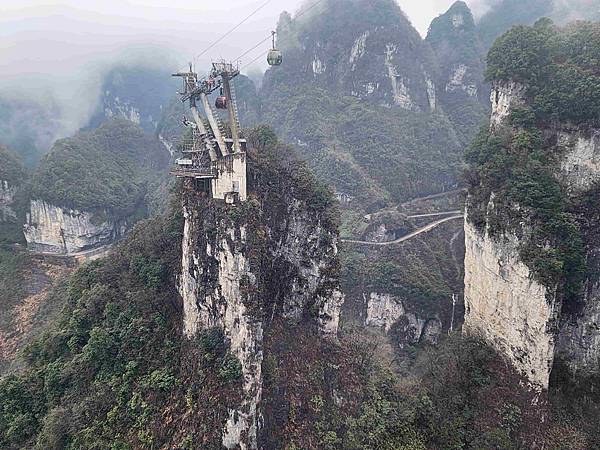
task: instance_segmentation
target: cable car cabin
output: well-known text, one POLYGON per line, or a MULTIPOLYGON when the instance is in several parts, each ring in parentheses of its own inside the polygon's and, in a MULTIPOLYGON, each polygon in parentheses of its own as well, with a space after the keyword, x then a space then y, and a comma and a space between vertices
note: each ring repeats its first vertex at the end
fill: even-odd
POLYGON ((215 103, 215 107, 218 109, 227 109, 228 106, 227 97, 222 95, 217 97, 215 103))
POLYGON ((283 58, 282 55, 281 51, 276 49, 271 49, 268 54, 267 57, 267 61, 270 66, 280 66, 282 63, 283 58))

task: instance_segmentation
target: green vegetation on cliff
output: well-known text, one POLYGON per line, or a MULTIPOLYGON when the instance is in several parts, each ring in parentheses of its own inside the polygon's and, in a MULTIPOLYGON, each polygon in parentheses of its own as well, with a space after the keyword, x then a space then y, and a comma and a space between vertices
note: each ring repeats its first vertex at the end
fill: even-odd
POLYGON ((400 374, 383 342, 371 335, 349 334, 342 336, 338 343, 318 341, 301 330, 280 328, 276 341, 266 343, 268 355, 263 366, 265 380, 264 399, 279 406, 266 419, 265 426, 272 430, 271 440, 265 442, 265 448, 345 450, 414 450, 459 448, 510 450, 516 448, 527 448, 536 439, 543 439, 545 430, 538 425, 544 411, 536 405, 537 412, 530 407, 535 395, 518 387, 522 379, 484 343, 455 336, 444 340, 438 348, 422 348, 411 368, 400 374))
POLYGON ((279 44, 287 56, 282 66, 267 71, 261 91, 263 120, 273 126, 284 140, 292 144, 318 177, 336 190, 354 196, 354 206, 370 208, 448 189, 455 184, 459 171, 461 144, 454 127, 440 108, 432 112, 433 96, 432 83, 436 77, 436 66, 434 54, 393 1, 329 0, 318 8, 318 12, 293 19, 288 15, 282 15, 279 25, 279 44))
POLYGON ((598 126, 600 122, 600 74, 598 70, 600 66, 600 25, 588 22, 576 23, 560 29, 547 19, 542 19, 532 27, 520 26, 513 29, 497 40, 489 52, 488 59, 487 78, 491 81, 515 81, 525 85, 535 117, 539 121, 550 121, 571 122, 578 125, 587 125, 598 126))
POLYGON ((471 167, 467 171, 467 178, 470 184, 468 204, 469 219, 483 232, 487 225, 489 234, 497 238, 507 232, 516 234, 520 239, 519 249, 521 258, 541 283, 551 290, 560 285, 569 300, 573 301, 579 295, 585 271, 585 255, 583 243, 576 216, 570 212, 570 203, 566 190, 555 177, 556 163, 555 147, 552 142, 545 142, 537 128, 521 128, 512 133, 507 130, 501 137, 484 131, 475 141, 466 158, 471 167))
POLYGON ((26 176, 26 172, 21 159, 7 148, 1 145, 0 146, 0 181, 8 182, 12 186, 20 186, 25 180, 26 176))
MULTIPOLYGON (((282 231, 293 203, 314 226, 323 230, 315 239, 329 248, 337 227, 331 193, 315 182, 314 177, 267 128, 258 128, 247 133, 251 142, 249 180, 251 196, 245 204, 231 207, 216 203, 198 213, 229 223, 249 223, 247 247, 251 267, 263 265, 257 275, 277 273, 270 281, 261 279, 260 290, 249 291, 247 307, 262 309, 266 324, 263 351, 260 444, 267 448, 344 450, 359 449, 415 450, 433 448, 510 449, 530 443, 531 432, 541 419, 531 407, 532 394, 518 387, 522 380, 484 343, 452 336, 435 349, 422 345, 412 365, 400 371, 387 345, 354 333, 342 334, 339 340, 325 338, 305 321, 294 322, 272 313, 289 293, 294 266, 286 267, 270 253, 262 253, 282 231)), ((152 449, 156 448, 221 449, 223 427, 231 408, 238 408, 241 397, 241 364, 230 352, 222 329, 204 329, 193 339, 183 337, 182 301, 175 288, 181 265, 182 215, 177 212, 140 223, 110 257, 83 266, 67 281, 51 293, 66 302, 64 313, 53 329, 26 350, 26 370, 0 379, 0 447, 8 449, 152 449)), ((187 200, 206 206, 210 200, 199 190, 187 200)), ((326 251, 332 268, 331 279, 336 280, 335 252, 326 251)), ((325 282, 318 294, 326 296, 331 286, 325 282)), ((6 270, 14 273, 18 260, 6 270)), ((208 228, 208 236, 221 231, 208 228)))
POLYGON ((22 231, 22 224, 24 220, 27 201, 27 183, 28 173, 24 167, 21 159, 15 154, 4 146, 0 145, 0 246, 7 244, 18 243, 23 242, 24 238, 22 231))
POLYGON ((488 2, 490 8, 480 19, 478 25, 478 31, 486 47, 489 48, 497 38, 516 25, 532 25, 542 17, 548 17, 560 24, 564 24, 571 21, 582 20, 598 21, 600 17, 600 10, 593 0, 498 0, 494 2, 488 2))
MULTIPOLYGON (((222 329, 203 329, 196 338, 188 339, 182 335, 183 323, 181 299, 176 288, 181 262, 182 217, 180 212, 139 223, 108 258, 87 264, 77 271, 67 283, 56 288, 51 294, 67 302, 64 314, 52 330, 28 348, 24 355, 29 366, 20 374, 9 375, 0 380, 0 448, 69 449, 195 448, 220 449, 223 428, 230 409, 239 404, 241 368, 239 361, 230 353, 222 329)), ((328 242, 327 249, 333 244, 327 233, 336 233, 333 197, 327 189, 319 185, 303 163, 294 158, 288 147, 278 142, 271 130, 260 128, 248 133, 255 151, 250 152, 249 184, 254 197, 243 205, 228 207, 215 201, 200 211, 204 218, 208 211, 227 221, 247 220, 257 225, 256 232, 248 233, 252 264, 265 265, 263 273, 275 272, 279 276, 252 297, 265 300, 256 308, 276 303, 291 287, 281 281, 295 267, 279 264, 273 269, 271 255, 261 253, 269 243, 265 222, 275 229, 288 218, 288 208, 296 204, 324 234, 317 236, 317 242, 328 242)), ((329 286, 326 278, 318 295, 326 295, 329 286)), ((7 271, 13 274, 15 264, 7 260, 7 271)), ((208 200, 198 191, 199 199, 208 200)))
POLYGON ((51 204, 85 210, 105 210, 117 216, 130 215, 139 208, 148 192, 152 192, 158 186, 160 177, 167 166, 169 158, 167 151, 158 140, 146 134, 136 125, 124 119, 114 119, 104 124, 94 131, 82 132, 73 137, 57 141, 50 153, 44 157, 38 169, 32 178, 32 198, 45 200, 51 204))
POLYGON ((558 178, 563 147, 557 144, 555 134, 542 132, 549 127, 580 125, 580 129, 599 124, 600 116, 600 78, 597 74, 598 56, 600 49, 600 26, 584 22, 559 29, 547 20, 542 20, 532 27, 516 27, 495 42, 488 56, 488 76, 491 81, 501 84, 511 80, 523 83, 527 89, 525 105, 513 108, 507 121, 498 129, 482 131, 465 157, 470 165, 466 178, 470 184, 469 219, 483 231, 486 226, 492 236, 499 236, 506 232, 515 233, 519 239, 520 256, 541 283, 553 290, 557 285, 566 298, 565 307, 573 306, 580 293, 587 269, 584 238, 580 225, 582 216, 577 212, 567 186, 558 178))
POLYGON ((180 265, 181 216, 174 216, 149 220, 136 226, 125 243, 118 247, 109 258, 86 265, 77 271, 67 284, 57 287, 53 294, 66 299, 66 309, 55 327, 25 351, 28 367, 21 375, 9 375, 0 380, 0 447, 7 449, 20 448, 53 449, 102 449, 155 448, 158 443, 174 442, 180 445, 203 438, 210 442, 219 441, 222 422, 227 415, 228 398, 234 398, 239 374, 239 366, 227 351, 227 344, 219 330, 208 330, 192 342, 184 341, 181 334, 181 303, 174 284, 180 265), (168 425, 173 419, 182 425, 176 429, 168 425))
POLYGON ((480 35, 487 49, 491 46, 497 38, 503 34, 514 25, 529 25, 533 23, 541 17, 550 15, 553 10, 553 0, 502 0, 495 3, 489 11, 479 20, 478 29, 480 35))

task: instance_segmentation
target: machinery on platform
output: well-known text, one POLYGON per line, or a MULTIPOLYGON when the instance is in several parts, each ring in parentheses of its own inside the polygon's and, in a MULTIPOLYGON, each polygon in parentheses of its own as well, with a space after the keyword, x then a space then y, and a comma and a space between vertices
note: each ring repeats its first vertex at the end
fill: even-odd
POLYGON ((170 172, 177 177, 201 180, 208 187, 213 198, 222 199, 229 203, 246 200, 246 139, 241 139, 239 117, 232 80, 239 75, 239 67, 233 63, 222 61, 212 64, 212 69, 206 79, 199 79, 198 74, 194 72, 191 63, 188 72, 176 72, 173 76, 182 78, 183 88, 179 93, 182 102, 188 103, 193 120, 183 119, 183 123, 187 130, 181 149, 184 157, 176 160, 176 167, 170 172), (211 107, 208 96, 219 89, 220 94, 216 101, 216 109, 228 110, 229 128, 225 127, 219 116, 211 107), (198 110, 198 105, 202 106, 207 122, 202 118, 198 110))

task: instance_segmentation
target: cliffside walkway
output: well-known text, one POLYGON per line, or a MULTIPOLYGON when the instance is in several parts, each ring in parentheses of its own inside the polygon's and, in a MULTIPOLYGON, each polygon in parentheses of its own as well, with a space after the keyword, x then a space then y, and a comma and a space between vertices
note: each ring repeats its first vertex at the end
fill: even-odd
MULTIPOLYGON (((384 212, 398 211, 402 208, 406 208, 412 205, 421 201, 425 201, 432 200, 458 194, 462 192, 466 192, 466 189, 462 188, 449 191, 446 191, 422 197, 414 198, 403 203, 397 204, 396 206, 386 207, 372 213, 365 215, 364 218, 370 221, 375 217, 384 212)), ((416 216, 408 216, 410 218, 428 217, 426 216, 414 215, 416 216)), ((441 216, 447 213, 440 213, 441 216)))
POLYGON ((50 256, 60 258, 72 258, 80 262, 91 261, 98 259, 107 255, 111 248, 112 248, 113 244, 108 244, 101 247, 90 249, 84 251, 72 253, 64 254, 48 252, 33 251, 29 251, 30 255, 43 256, 50 256))
POLYGON ((457 215, 462 214, 462 210, 454 210, 452 211, 448 211, 433 213, 420 214, 410 215, 407 217, 410 219, 420 218, 435 217, 453 215, 457 215))
POLYGON ((343 239, 342 238, 341 242, 346 243, 362 245, 379 246, 388 246, 402 243, 415 237, 419 235, 427 232, 447 222, 454 220, 460 219, 464 219, 463 213, 444 218, 428 224, 402 237, 392 241, 382 242, 374 242, 357 240, 343 239))

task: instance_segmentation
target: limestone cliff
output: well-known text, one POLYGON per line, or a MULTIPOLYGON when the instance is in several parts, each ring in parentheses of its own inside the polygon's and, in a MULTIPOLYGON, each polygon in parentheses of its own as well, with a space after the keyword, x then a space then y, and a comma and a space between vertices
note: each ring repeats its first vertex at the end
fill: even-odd
POLYGON ((138 125, 123 119, 112 119, 93 131, 79 133, 72 137, 57 141, 50 152, 43 160, 32 178, 31 200, 28 205, 25 232, 29 248, 50 253, 71 253, 90 249, 111 243, 123 236, 129 227, 152 211, 160 211, 166 202, 167 170, 170 156, 158 139, 146 133, 138 125))
MULTIPOLYGON (((530 28, 516 29, 500 39, 490 53, 488 74, 493 78, 491 125, 488 132, 482 133, 466 156, 471 166, 466 175, 469 181, 468 218, 465 224, 466 251, 465 262, 465 332, 483 336, 497 348, 539 389, 547 389, 558 360, 574 376, 598 375, 600 371, 599 261, 598 202, 600 171, 600 149, 597 106, 587 107, 588 98, 577 99, 576 88, 583 82, 598 82, 597 77, 585 72, 586 58, 572 53, 566 61, 558 54, 595 25, 583 24, 560 30, 547 21, 530 28), (534 55, 524 56, 523 65, 511 66, 522 50, 514 48, 517 41, 526 49, 538 35, 553 35, 558 46, 548 50, 549 60, 542 67, 534 55), (571 96, 571 102, 580 101, 579 109, 571 109, 561 100, 571 96), (532 75, 530 70, 522 71, 529 63, 542 75, 532 75), (563 79, 564 72, 577 65, 580 69, 563 79)), ((590 48, 598 48, 598 40, 586 40, 590 48)))
MULTIPOLYGON (((532 278, 529 268, 521 261, 518 250, 518 238, 512 234, 505 235, 501 240, 494 240, 487 231, 477 230, 470 220, 465 220, 465 322, 463 330, 467 333, 479 334, 489 340, 506 355, 517 368, 526 373, 531 381, 541 386, 547 387, 554 351, 555 340, 552 334, 547 332, 547 326, 551 318, 555 318, 555 299, 553 293, 532 278)), ((497 83, 492 87, 490 99, 492 106, 490 122, 491 129, 497 130, 508 120, 511 108, 523 104, 525 87, 512 81, 504 83, 497 83)))
MULTIPOLYGON (((466 307, 465 330, 470 333, 480 333, 494 343, 535 384, 547 388, 556 352, 563 353, 573 367, 597 370, 600 347, 600 334, 598 328, 598 301, 597 282, 589 278, 584 293, 580 294, 579 302, 585 305, 575 318, 561 315, 564 297, 559 293, 559 283, 548 285, 536 278, 529 267, 524 263, 519 251, 519 245, 529 231, 507 232, 500 237, 491 237, 489 231, 480 231, 468 220, 465 224, 466 251, 465 262, 465 299, 466 307)), ((546 130, 547 137, 561 155, 555 174, 571 197, 576 199, 592 189, 600 178, 598 130, 564 127, 558 130, 546 130)), ((509 118, 511 109, 524 104, 523 95, 525 88, 513 82, 493 86, 491 127, 499 131, 509 118)), ((588 260, 594 268, 597 263, 595 256, 597 242, 588 244, 588 260)), ((494 208, 493 199, 488 207, 494 208)))
POLYGON ((258 448, 263 418, 261 405, 263 352, 264 343, 276 323, 300 324, 321 334, 336 336, 342 298, 337 282, 337 235, 326 205, 332 204, 332 195, 315 193, 310 186, 303 186, 308 180, 301 166, 292 167, 269 161, 274 155, 258 155, 251 152, 249 156, 249 197, 247 202, 230 207, 207 197, 201 187, 186 181, 183 191, 184 226, 182 272, 179 287, 183 299, 184 333, 192 339, 202 328, 221 327, 230 342, 231 351, 240 361, 243 374, 243 398, 239 407, 231 410, 223 432, 223 447, 248 449, 258 448))
POLYGON ((402 349, 407 345, 413 345, 421 343, 436 343, 438 340, 442 331, 442 323, 438 315, 434 314, 430 317, 426 316, 421 317, 417 312, 410 312, 406 310, 401 299, 395 296, 388 294, 380 294, 373 291, 366 300, 366 305, 367 309, 364 324, 369 327, 375 327, 380 328, 387 332, 392 332, 397 341, 398 346, 402 349))
POLYGON ((495 241, 487 234, 482 235, 468 220, 465 224, 466 253, 465 258, 465 321, 463 329, 466 333, 480 335, 485 338, 497 348, 534 383, 547 388, 554 355, 555 339, 554 334, 550 328, 557 315, 556 299, 553 292, 531 278, 530 270, 521 260, 518 253, 515 235, 506 235, 502 241, 495 241))
POLYGON ((31 200, 30 205, 30 210, 27 215, 24 231, 29 249, 45 253, 66 254, 71 254, 100 247, 113 242, 123 236, 130 227, 126 219, 117 220, 108 218, 106 211, 102 211, 95 213, 73 209, 65 208, 49 204, 42 200, 31 200))

